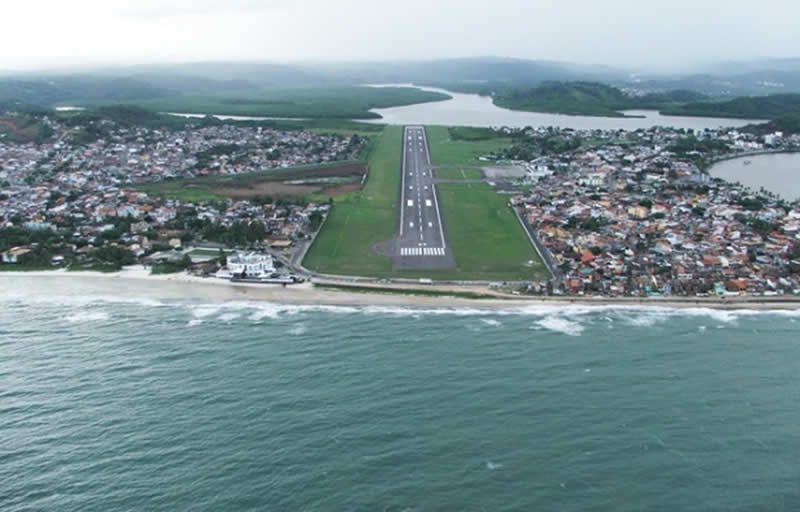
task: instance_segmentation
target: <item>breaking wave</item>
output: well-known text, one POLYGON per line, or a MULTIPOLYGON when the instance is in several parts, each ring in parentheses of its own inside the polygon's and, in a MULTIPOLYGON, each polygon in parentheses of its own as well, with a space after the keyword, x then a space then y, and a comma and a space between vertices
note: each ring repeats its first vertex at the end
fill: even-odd
POLYGON ((544 321, 540 326, 547 329, 558 330, 558 325, 596 320, 610 323, 619 322, 636 327, 651 327, 678 317, 692 317, 708 319, 718 324, 734 324, 743 318, 757 316, 776 316, 800 320, 800 310, 747 309, 746 305, 739 309, 717 309, 706 307, 671 307, 627 304, 603 305, 569 303, 533 304, 529 306, 509 307, 424 307, 396 306, 295 305, 264 301, 199 302, 190 300, 160 300, 152 298, 109 295, 65 295, 25 294, 18 290, 0 291, 0 303, 16 305, 46 305, 79 309, 105 304, 114 305, 127 305, 188 310, 193 320, 216 318, 222 321, 241 321, 240 317, 256 322, 312 313, 351 315, 355 314, 417 318, 425 316, 442 316, 471 317, 479 319, 487 326, 500 326, 500 317, 532 317, 544 321), (234 313, 238 314, 237 318, 230 317, 234 313))
POLYGON ((63 307, 82 307, 101 304, 136 305, 146 307, 163 307, 169 304, 152 298, 144 298, 103 295, 27 295, 14 291, 16 292, 0 294, 0 303, 16 303, 28 305, 55 305, 63 307))
POLYGON ((68 322, 73 323, 84 323, 108 321, 110 317, 109 313, 105 312, 93 312, 86 311, 82 312, 79 312, 69 315, 63 318, 68 322))
POLYGON ((536 322, 537 325, 545 329, 575 337, 581 335, 584 330, 584 326, 577 322, 568 320, 568 319, 562 317, 550 316, 536 322))
POLYGON ((232 322, 234 320, 238 319, 241 315, 242 314, 234 313, 224 313, 218 317, 218 320, 228 323, 232 322))
POLYGON ((307 328, 305 325, 301 324, 297 324, 290 329, 289 328, 288 333, 294 336, 300 336, 306 333, 307 332, 307 328))

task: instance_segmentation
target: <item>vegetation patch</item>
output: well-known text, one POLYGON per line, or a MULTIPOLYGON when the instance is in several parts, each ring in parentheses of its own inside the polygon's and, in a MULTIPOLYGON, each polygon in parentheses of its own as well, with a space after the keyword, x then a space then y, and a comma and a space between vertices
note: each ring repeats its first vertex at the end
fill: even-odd
MULTIPOLYGON (((508 198, 497 193, 487 185, 446 184, 438 186, 450 245, 454 251, 457 268, 450 270, 393 272, 391 257, 378 255, 373 249, 378 244, 392 239, 396 232, 398 191, 400 176, 402 145, 402 127, 391 126, 386 128, 370 159, 370 175, 364 189, 342 201, 337 201, 324 226, 305 259, 303 265, 311 270, 325 274, 412 278, 422 277, 441 280, 476 280, 499 281, 534 280, 546 278, 547 274, 508 203, 508 198)), ((435 164, 450 163, 457 165, 471 164, 488 147, 496 148, 509 143, 504 139, 479 142, 451 141, 446 127, 427 128, 435 164)), ((460 168, 445 170, 445 173, 460 172, 460 168)))
POLYGON ((658 110, 689 102, 696 102, 708 99, 705 95, 693 91, 679 90, 662 93, 653 93, 635 97, 626 95, 618 88, 594 82, 552 82, 543 83, 533 88, 501 90, 494 98, 494 103, 498 106, 514 110, 555 113, 574 115, 613 117, 627 117, 620 111, 638 109, 653 109, 658 110))
POLYGON ((108 263, 92 263, 94 264, 80 265, 70 265, 67 270, 71 272, 92 272, 113 273, 118 271, 122 268, 114 264, 108 263))
POLYGON ((12 142, 17 143, 42 142, 53 135, 53 130, 38 118, 22 115, 0 115, 0 141, 12 142))
POLYGON ((323 227, 303 262, 305 267, 320 273, 347 275, 387 276, 392 274, 392 259, 373 252, 374 245, 391 239, 394 235, 397 222, 397 207, 401 162, 403 128, 399 126, 387 126, 378 140, 369 158, 369 175, 364 188, 336 202, 323 227))
POLYGON ((170 274, 179 273, 184 271, 191 266, 192 263, 189 255, 185 255, 180 261, 174 262, 161 262, 152 266, 151 270, 151 274, 157 275, 164 274, 170 274))
POLYGON ((440 166, 456 165, 475 166, 484 163, 480 158, 493 153, 498 153, 503 149, 511 145, 511 138, 499 136, 491 139, 473 140, 466 140, 462 138, 453 138, 449 129, 441 126, 426 127, 427 135, 435 165, 440 166))
POLYGON ((752 97, 740 97, 728 101, 706 102, 695 102, 663 109, 662 113, 672 115, 743 118, 752 119, 778 119, 787 115, 800 113, 800 94, 777 94, 768 96, 752 97))
POLYGON ((181 180, 168 180, 140 186, 139 189, 153 196, 166 197, 192 202, 210 201, 224 199, 245 200, 263 198, 302 198, 314 195, 329 197, 337 197, 359 189, 363 176, 369 172, 368 164, 361 162, 348 162, 323 165, 281 169, 235 175, 214 176, 181 180))
POLYGON ((450 127, 447 132, 452 140, 471 141, 469 142, 490 140, 502 138, 502 134, 495 130, 490 128, 480 127, 450 127))
POLYGON ((476 300, 487 299, 499 300, 504 298, 495 295, 473 292, 430 290, 415 288, 375 287, 367 286, 354 286, 343 284, 329 284, 314 284, 316 288, 356 293, 375 294, 402 295, 437 297, 452 297, 476 300))
POLYGON ((459 184, 441 184, 439 189, 449 243, 455 255, 456 270, 447 272, 447 279, 505 281, 528 281, 546 279, 548 274, 508 203, 508 197, 499 194, 486 184, 467 186, 459 184))
POLYGON ((473 168, 453 167, 455 168, 440 168, 435 170, 435 174, 438 179, 455 180, 480 180, 484 178, 483 172, 479 169, 473 168))
MULTIPOLYGON (((182 113, 322 119, 380 119, 379 115, 369 111, 375 108, 387 108, 450 99, 449 95, 407 87, 388 87, 384 88, 368 87, 317 87, 313 88, 269 89, 248 92, 243 95, 231 96, 223 93, 207 96, 183 95, 129 101, 124 103, 136 105, 155 112, 178 112, 182 113)), ((80 103, 87 106, 109 104, 102 101, 93 101, 80 103)))

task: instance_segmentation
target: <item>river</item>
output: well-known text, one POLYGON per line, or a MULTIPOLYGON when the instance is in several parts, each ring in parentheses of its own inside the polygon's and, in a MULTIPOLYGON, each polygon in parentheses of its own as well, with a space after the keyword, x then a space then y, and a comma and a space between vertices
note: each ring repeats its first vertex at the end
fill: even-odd
MULTIPOLYGON (((637 110, 625 111, 627 115, 644 117, 615 118, 591 116, 576 116, 546 113, 515 111, 498 107, 493 103, 491 98, 472 94, 456 93, 441 89, 429 87, 417 87, 423 90, 447 94, 451 96, 451 100, 418 104, 406 106, 371 110, 383 117, 368 122, 402 125, 415 124, 457 126, 472 126, 493 127, 504 126, 516 128, 544 126, 578 129, 618 129, 633 130, 658 126, 699 130, 717 128, 723 126, 738 127, 760 122, 756 120, 696 117, 665 116, 656 111, 646 110, 637 110)), ((416 87, 410 84, 380 84, 373 87, 399 86, 416 87)))
MULTIPOLYGON (((412 84, 373 84, 369 87, 416 87, 422 90, 443 93, 452 96, 450 100, 371 110, 382 118, 369 120, 357 119, 358 121, 381 124, 406 125, 413 124, 459 126, 497 127, 504 126, 515 128, 546 126, 577 129, 618 129, 633 130, 658 126, 699 130, 723 127, 739 127, 764 121, 744 119, 666 116, 652 110, 630 110, 623 113, 637 117, 618 118, 591 116, 577 116, 557 114, 515 111, 498 107, 493 103, 491 98, 472 94, 457 93, 437 88, 416 86, 412 84)), ((304 120, 300 118, 285 118, 250 116, 214 115, 221 120, 304 120)), ((204 114, 170 113, 168 114, 185 117, 204 117, 204 114)))
POLYGON ((800 199, 800 153, 785 154, 769 154, 723 161, 713 166, 709 171, 711 175, 733 182, 739 182, 757 191, 762 186, 767 190, 777 194, 787 200, 793 200, 800 199))

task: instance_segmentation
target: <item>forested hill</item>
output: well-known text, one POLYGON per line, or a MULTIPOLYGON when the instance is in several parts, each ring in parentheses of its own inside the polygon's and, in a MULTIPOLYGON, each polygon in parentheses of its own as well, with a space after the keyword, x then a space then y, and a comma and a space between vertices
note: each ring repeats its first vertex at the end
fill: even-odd
POLYGON ((626 95, 618 88, 594 82, 547 82, 535 87, 526 89, 502 90, 495 95, 494 102, 498 106, 515 110, 556 113, 575 115, 586 115, 620 117, 624 115, 619 111, 637 109, 660 109, 673 105, 705 99, 705 95, 691 91, 673 91, 661 93, 653 93, 637 97, 626 95))
POLYGON ((776 94, 776 95, 752 97, 741 97, 726 101, 718 102, 695 102, 664 108, 663 113, 672 115, 743 118, 752 119, 776 119, 787 115, 800 113, 800 94, 776 94))
POLYGON ((0 79, 0 100, 12 100, 27 104, 50 105, 62 102, 86 99, 114 101, 122 101, 162 97, 168 95, 169 91, 152 85, 148 83, 128 78, 109 78, 82 76, 59 76, 61 77, 35 78, 10 78, 0 79))
POLYGON ((746 131, 760 135, 764 135, 776 132, 782 132, 785 134, 795 134, 800 133, 800 113, 793 113, 782 116, 767 123, 749 125, 746 129, 746 131))

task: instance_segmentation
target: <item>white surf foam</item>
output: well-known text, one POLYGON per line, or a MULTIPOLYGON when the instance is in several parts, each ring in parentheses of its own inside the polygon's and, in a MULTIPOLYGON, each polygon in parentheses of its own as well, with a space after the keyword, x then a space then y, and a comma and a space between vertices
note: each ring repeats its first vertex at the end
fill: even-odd
POLYGON ((130 304, 148 307, 170 307, 189 308, 194 318, 202 318, 224 311, 242 311, 254 321, 277 318, 312 312, 322 312, 334 314, 346 314, 389 315, 403 317, 419 317, 431 315, 477 317, 481 318, 506 316, 579 318, 584 316, 597 315, 607 319, 611 322, 619 320, 634 326, 649 327, 672 317, 690 316, 710 318, 720 323, 731 324, 746 316, 777 316, 800 319, 800 310, 774 310, 748 309, 744 303, 740 309, 728 310, 719 310, 700 306, 691 308, 676 308, 660 306, 619 304, 613 305, 602 305, 567 303, 555 303, 496 309, 474 307, 460 308, 449 307, 433 308, 423 308, 399 306, 345 306, 295 305, 256 301, 242 301, 202 303, 187 301, 161 301, 151 298, 102 295, 27 295, 17 290, 0 291, 0 303, 38 304, 82 307, 99 304, 130 304))
POLYGON ((545 329, 571 336, 580 336, 584 330, 584 326, 575 321, 572 321, 566 318, 555 316, 552 316, 541 319, 536 324, 545 329))
POLYGON ((493 319, 481 319, 482 322, 486 325, 494 327, 498 327, 502 325, 500 321, 493 319))
POLYGON ((84 312, 79 312, 69 315, 64 318, 67 322, 74 323, 82 323, 99 322, 106 321, 110 319, 110 315, 105 312, 98 312, 82 311, 84 312))
POLYGON ((487 469, 491 471, 499 469, 503 467, 503 464, 497 463, 491 461, 487 461, 486 464, 487 469))
POLYGON ((218 317, 218 321, 219 320, 223 322, 229 323, 241 317, 241 313, 224 313, 218 317))
POLYGON ((466 316, 483 316, 497 314, 499 312, 486 309, 466 308, 418 308, 398 306, 367 306, 361 310, 366 314, 375 315, 379 314, 406 317, 417 317, 427 315, 466 316))
POLYGON ((289 328, 288 333, 294 336, 300 336, 306 333, 307 332, 307 328, 305 325, 301 324, 297 324, 290 329, 289 328))
POLYGON ((82 307, 90 305, 107 304, 113 304, 136 305, 148 307, 162 307, 168 305, 158 300, 150 298, 144 298, 100 295, 26 295, 15 291, 11 293, 5 293, 0 296, 0 303, 20 303, 28 305, 50 305, 82 307))
POLYGON ((636 327, 650 327, 661 321, 665 320, 666 316, 662 315, 643 313, 632 315, 625 318, 625 321, 629 324, 636 327))
POLYGON ((216 305, 205 305, 192 308, 192 315, 197 319, 202 319, 213 315, 222 310, 222 306, 216 305))

